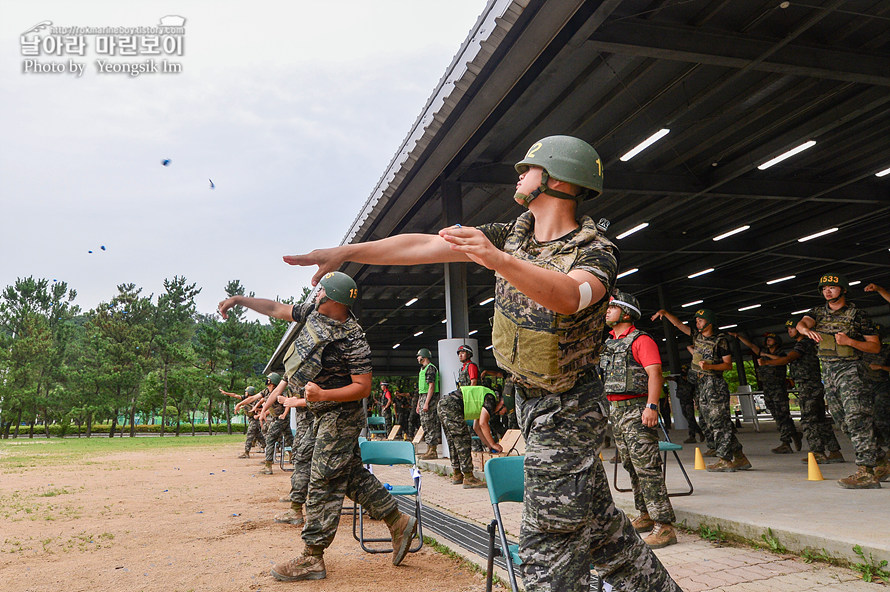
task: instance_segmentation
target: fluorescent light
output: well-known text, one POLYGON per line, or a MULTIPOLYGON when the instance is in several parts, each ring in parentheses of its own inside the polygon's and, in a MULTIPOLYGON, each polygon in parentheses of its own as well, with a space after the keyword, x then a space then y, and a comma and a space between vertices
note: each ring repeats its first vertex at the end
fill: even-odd
POLYGON ((490 345, 483 349, 487 350, 491 350, 493 347, 493 345, 490 345))
POLYGON ((404 306, 409 307, 418 301, 418 298, 415 297, 406 302, 404 306))
POLYGON ((687 276, 689 280, 712 272, 716 269, 712 268, 709 268, 687 276))
POLYGON ((689 321, 683 321, 682 324, 687 325, 689 324, 689 321))
POLYGON ((718 241, 738 233, 748 230, 750 227, 749 225, 745 225, 729 231, 720 235, 713 237, 712 241, 718 241))
POLYGON ((468 333, 468 336, 471 336, 479 332, 477 331, 479 330, 473 330, 468 333))
POLYGON ((441 324, 443 324, 447 323, 447 317, 445 320, 444 318, 441 322, 441 324))
POLYGON ((804 309, 791 312, 792 315, 801 314, 807 312, 812 309, 807 308, 809 309, 804 309))
POLYGON ((698 300, 690 302, 680 305, 684 308, 696 305, 704 302, 702 301, 704 300, 698 300))
POLYGON ((644 222, 616 236, 618 240, 625 238, 649 226, 649 222, 644 222))
POLYGON ((718 327, 718 330, 722 330, 737 327, 738 325, 736 324, 732 324, 730 325, 722 326, 718 327))
POLYGON ((392 345, 392 349, 397 349, 402 344, 398 343, 393 346, 392 345))
POLYGON ((883 170, 876 173, 875 174, 876 177, 882 177, 887 175, 890 174, 890 168, 888 168, 883 170))
POLYGON ((488 298, 479 303, 480 306, 483 306, 490 303, 494 301, 494 297, 489 297, 491 298, 488 298))
POLYGON ((762 305, 758 303, 758 304, 742 307, 737 310, 739 311, 745 311, 754 309, 758 308, 762 305))
POLYGON ((813 140, 810 140, 786 152, 781 154, 770 160, 763 163, 757 167, 760 170, 764 170, 786 159, 812 147, 817 143, 813 140))
POLYGON ((423 332, 422 330, 417 332, 412 336, 416 337, 419 336, 423 334, 423 332))
POLYGON ((834 227, 814 234, 797 239, 799 243, 800 242, 804 242, 835 232, 840 228, 834 227))
POLYGON ((789 275, 791 276, 787 276, 771 280, 766 282, 767 285, 770 285, 778 283, 796 278, 796 275, 789 275))
POLYGON ((665 136, 670 132, 670 129, 664 128, 649 137, 638 145, 619 158, 623 162, 628 161, 641 152, 665 136))
POLYGON ((854 286, 862 283, 861 282, 860 280, 856 280, 858 281, 853 281, 848 284, 850 286, 854 286))
POLYGON ((637 272, 640 269, 636 268, 632 268, 628 270, 618 274, 615 279, 619 279, 627 276, 637 272))
POLYGON ((388 318, 386 316, 379 321, 378 320, 378 324, 382 324, 386 322, 387 322, 388 318))

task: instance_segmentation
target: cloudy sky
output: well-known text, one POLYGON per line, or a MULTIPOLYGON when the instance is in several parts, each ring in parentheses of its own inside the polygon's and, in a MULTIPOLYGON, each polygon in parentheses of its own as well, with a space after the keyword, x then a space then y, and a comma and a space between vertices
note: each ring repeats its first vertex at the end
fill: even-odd
MULTIPOLYGON (((132 282, 157 296, 164 278, 182 275, 204 289, 198 300, 200 312, 213 312, 229 279, 240 279, 248 291, 267 297, 298 294, 313 272, 285 265, 280 256, 339 243, 483 8, 485 0, 395 0, 319 2, 274 0, 248 4, 225 0, 140 3, 0 0, 0 125, 4 135, 0 150, 0 289, 25 276, 64 280, 79 293, 76 303, 86 310, 112 298, 119 283, 132 282), (65 45, 61 55, 22 56, 21 35, 46 20, 54 27, 154 27, 166 14, 186 17, 182 55, 147 55, 137 33, 137 55, 129 57, 97 55, 97 35, 85 35, 85 56, 76 55, 65 45), (133 77, 123 73, 99 73, 96 61, 160 65, 163 59, 183 66, 180 74, 152 72, 133 77), (68 72, 23 72, 25 68, 69 67, 71 60, 85 65, 81 76, 68 72)), ((40 39, 53 33, 43 28, 40 39)))

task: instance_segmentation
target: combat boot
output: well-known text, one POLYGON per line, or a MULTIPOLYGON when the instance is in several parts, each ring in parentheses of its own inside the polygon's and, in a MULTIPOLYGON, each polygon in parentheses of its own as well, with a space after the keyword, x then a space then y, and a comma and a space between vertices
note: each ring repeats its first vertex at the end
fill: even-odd
POLYGON ((272 475, 273 471, 272 467, 273 463, 270 461, 265 461, 264 464, 264 468, 259 472, 262 474, 268 475, 272 475))
POLYGON ((419 457, 422 460, 434 460, 438 458, 437 450, 435 446, 431 446, 428 451, 419 457))
POLYGON ((463 483, 464 481, 464 477, 463 473, 456 471, 452 473, 451 483, 454 485, 459 485, 463 483))
POLYGON ((883 461, 879 462, 879 464, 875 467, 874 472, 875 476, 879 482, 885 482, 890 481, 890 461, 885 458, 883 461))
POLYGON ((411 541, 416 533, 417 521, 415 517, 400 512, 400 517, 392 524, 388 526, 392 537, 393 554, 392 561, 393 565, 397 566, 401 563, 408 551, 411 541))
POLYGON ((706 468, 708 472, 734 472, 737 470, 734 465, 734 461, 728 461, 721 458, 715 463, 707 466, 706 468))
POLYGON ((676 531, 671 524, 655 522, 651 533, 642 540, 651 548, 654 549, 662 548, 677 543, 676 531))
POLYGON ((794 433, 792 436, 793 441, 796 451, 800 451, 802 448, 802 434, 799 432, 794 433))
POLYGON ((697 441, 695 435, 691 435, 683 441, 683 443, 689 444, 698 442, 697 441))
POLYGON ((641 512, 639 516, 633 520, 631 522, 636 532, 645 532, 653 529, 655 522, 651 518, 647 512, 641 512))
POLYGON ((242 459, 249 458, 249 451, 246 450, 240 455, 236 458, 242 459))
POLYGON ((829 464, 845 463, 846 462, 840 450, 835 451, 829 451, 826 457, 826 463, 829 464))
POLYGON ((789 454, 793 453, 791 446, 787 443, 783 442, 781 445, 775 448, 771 449, 771 452, 775 454, 789 454))
POLYGON ((708 448, 703 454, 704 457, 716 457, 717 455, 716 450, 713 448, 708 448))
MULTIPOLYGON (((824 453, 820 452, 812 452, 813 456, 818 464, 827 464, 828 460, 824 453)), ((801 459, 801 464, 809 464, 809 457, 805 457, 801 459)))
POLYGON ((318 580, 326 578, 326 572, 323 555, 309 555, 304 552, 304 554, 289 561, 274 566, 271 571, 271 575, 277 580, 282 581, 318 580))
POLYGON ((839 486, 846 489, 879 489, 881 486, 873 468, 859 465, 857 472, 847 477, 837 481, 839 486))
POLYGON ((731 463, 736 471, 743 470, 747 470, 753 467, 744 454, 740 452, 736 452, 731 463))
POLYGON ((280 523, 293 524, 291 525, 302 527, 305 522, 302 511, 302 504, 291 502, 291 508, 288 512, 275 516, 274 520, 276 523, 280 523))
POLYGON ((478 480, 472 472, 467 472, 469 473, 464 473, 463 484, 463 489, 482 488, 487 487, 484 481, 478 480))

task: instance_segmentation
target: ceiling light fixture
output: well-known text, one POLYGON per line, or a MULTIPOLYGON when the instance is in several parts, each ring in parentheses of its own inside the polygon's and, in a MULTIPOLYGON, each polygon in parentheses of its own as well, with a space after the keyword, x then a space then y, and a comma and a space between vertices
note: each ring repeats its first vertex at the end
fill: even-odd
POLYGON ((422 330, 417 332, 412 336, 416 337, 419 336, 423 334, 423 332, 422 330))
POLYGON ((398 343, 393 346, 392 345, 392 349, 397 349, 402 344, 398 343))
POLYGON ((883 170, 876 173, 875 174, 876 177, 882 177, 887 175, 890 174, 890 168, 888 168, 883 170))
POLYGON ((480 306, 483 306, 490 303, 494 301, 494 297, 489 297, 491 298, 488 298, 479 303, 480 306))
POLYGON ((619 240, 631 235, 649 226, 649 222, 644 222, 616 236, 616 239, 619 240))
POLYGON ((739 311, 745 311, 754 309, 758 308, 762 305, 758 303, 758 304, 742 307, 737 310, 739 311))
POLYGON ((750 227, 749 225, 745 225, 729 231, 720 235, 713 237, 712 241, 718 241, 738 233, 743 232, 749 229, 750 227))
POLYGON ((637 272, 640 268, 632 268, 628 270, 618 274, 615 279, 620 279, 627 276, 637 272))
POLYGON ((493 347, 493 345, 490 345, 483 349, 487 350, 491 350, 493 347))
POLYGON ((696 305, 704 302, 702 301, 704 300, 698 300, 690 302, 680 305, 684 308, 696 305))
POLYGON ((709 268, 687 276, 689 280, 712 272, 716 270, 713 268, 709 268))
POLYGON ((786 159, 812 147, 816 144, 816 141, 810 140, 800 145, 777 156, 770 160, 763 163, 757 167, 760 170, 764 170, 786 159))
POLYGON ((771 280, 766 282, 767 285, 772 285, 778 283, 796 278, 796 275, 789 275, 791 276, 787 276, 771 280))
POLYGON ((406 302, 404 306, 409 307, 418 301, 418 298, 415 297, 406 302))
POLYGON ((719 330, 723 330, 736 327, 739 326, 736 324, 732 324, 730 325, 722 326, 718 327, 719 330))
POLYGON ((838 231, 839 229, 838 227, 834 227, 814 234, 797 239, 801 243, 838 231))
POLYGON ((641 152, 665 136, 671 131, 667 128, 663 128, 653 134, 635 147, 619 158, 623 162, 628 161, 641 152))
POLYGON ((860 280, 856 280, 856 281, 849 282, 849 286, 853 286, 861 284, 861 282, 860 280))
POLYGON ((790 314, 794 315, 799 314, 805 313, 812 309, 807 308, 809 309, 804 309, 791 312, 790 314))
POLYGON ((468 333, 468 336, 471 336, 479 332, 477 331, 479 330, 473 330, 468 333))

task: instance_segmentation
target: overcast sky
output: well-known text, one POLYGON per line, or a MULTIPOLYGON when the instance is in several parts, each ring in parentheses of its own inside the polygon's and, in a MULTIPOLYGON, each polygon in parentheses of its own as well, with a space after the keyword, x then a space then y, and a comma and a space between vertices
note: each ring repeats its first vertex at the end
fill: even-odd
POLYGON ((314 271, 284 265, 281 256, 339 243, 484 7, 485 0, 270 1, 251 4, 216 0, 163 2, 0 0, 0 125, 4 135, 0 149, 0 289, 25 276, 64 280, 79 293, 76 301, 85 311, 113 298, 119 283, 131 282, 157 296, 164 278, 183 275, 203 289, 197 301, 200 312, 213 312, 228 280, 240 279, 248 291, 267 297, 298 295, 314 271), (46 20, 56 27, 149 27, 168 14, 186 18, 182 55, 145 55, 140 47, 134 57, 96 55, 97 36, 87 34, 84 57, 63 49, 63 55, 22 56, 21 35, 46 20), (161 64, 163 59, 182 65, 182 73, 98 73, 95 61, 161 64), (43 67, 75 61, 85 65, 81 76, 67 72, 24 73, 28 58, 43 67))

